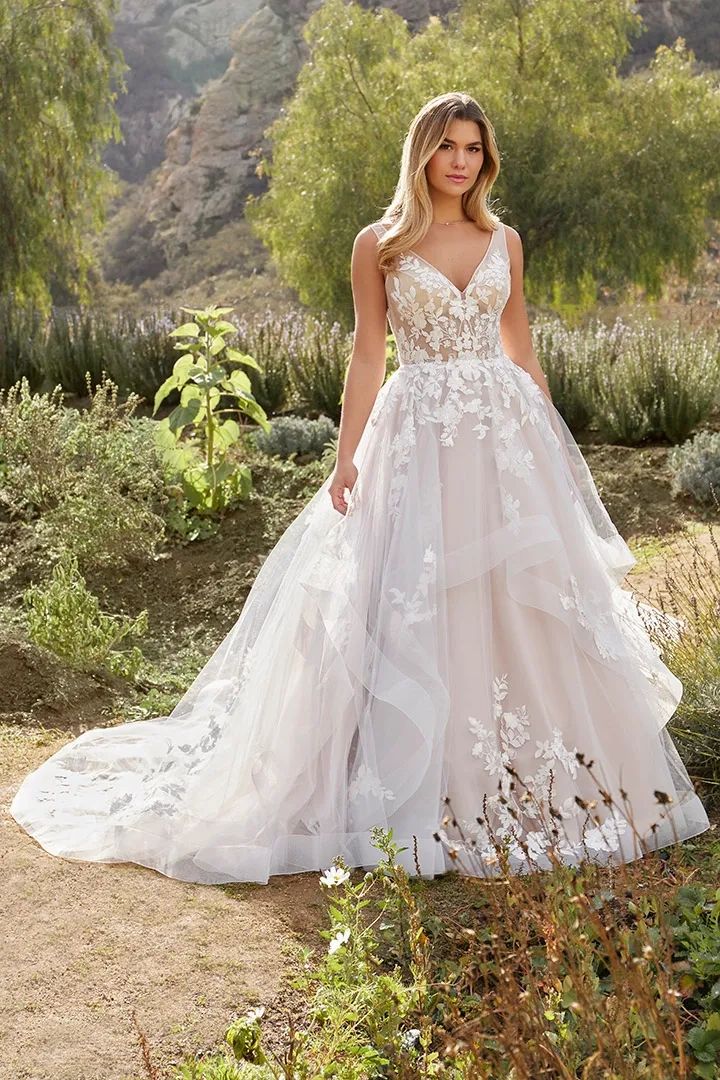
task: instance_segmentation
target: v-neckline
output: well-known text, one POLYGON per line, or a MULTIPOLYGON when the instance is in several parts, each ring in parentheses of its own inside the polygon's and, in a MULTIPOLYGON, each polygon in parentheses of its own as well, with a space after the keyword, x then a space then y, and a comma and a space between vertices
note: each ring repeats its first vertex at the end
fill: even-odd
POLYGON ((485 262, 489 254, 494 242, 495 235, 501 226, 493 230, 486 250, 481 259, 474 269, 464 289, 460 290, 437 266, 412 249, 408 249, 407 253, 413 256, 424 263, 438 274, 453 290, 461 300, 464 300, 469 289, 473 283, 477 274, 485 262))

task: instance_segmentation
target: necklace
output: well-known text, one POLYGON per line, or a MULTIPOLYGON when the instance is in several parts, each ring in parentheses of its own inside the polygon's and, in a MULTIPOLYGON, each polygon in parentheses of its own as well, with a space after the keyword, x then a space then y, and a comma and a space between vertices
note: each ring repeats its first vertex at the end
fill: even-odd
POLYGON ((433 221, 433 224, 449 225, 454 223, 465 222, 471 219, 465 218, 460 218, 458 219, 451 219, 453 220, 443 222, 439 221, 433 221))

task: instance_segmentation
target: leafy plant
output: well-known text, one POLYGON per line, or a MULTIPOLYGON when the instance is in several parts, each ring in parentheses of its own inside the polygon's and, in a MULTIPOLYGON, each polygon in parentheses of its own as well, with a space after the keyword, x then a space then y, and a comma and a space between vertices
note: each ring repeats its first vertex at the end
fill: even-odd
POLYGON ((258 449, 271 456, 277 455, 282 458, 288 458, 292 456, 307 456, 320 457, 331 440, 336 440, 338 433, 336 426, 329 417, 322 415, 314 420, 294 416, 278 417, 271 421, 269 431, 255 433, 255 443, 258 449))
POLYGON ((720 505, 720 432, 701 431, 681 445, 672 448, 668 460, 672 475, 672 494, 687 493, 699 502, 711 505, 720 505))
POLYGON ((37 537, 52 556, 71 550, 86 568, 125 564, 131 556, 152 557, 164 536, 163 511, 165 503, 162 463, 152 437, 153 421, 133 416, 139 402, 137 395, 130 395, 125 402, 118 402, 118 387, 107 376, 94 389, 87 375, 88 407, 81 411, 65 406, 60 385, 48 394, 32 394, 26 377, 7 391, 0 391, 0 502, 12 516, 30 521, 37 537))
POLYGON ((243 498, 251 489, 251 476, 249 468, 231 462, 227 451, 240 439, 240 428, 235 418, 219 419, 223 414, 239 412, 252 418, 265 430, 270 426, 265 412, 252 395, 249 376, 239 368, 227 369, 229 363, 237 363, 256 369, 260 368, 254 358, 229 346, 225 339, 227 335, 236 333, 238 328, 221 317, 233 309, 213 306, 203 309, 182 308, 194 319, 171 331, 171 336, 183 338, 174 346, 182 352, 171 373, 155 394, 153 414, 172 390, 180 391, 180 403, 162 423, 178 442, 187 428, 192 430, 192 436, 184 443, 199 451, 194 461, 185 460, 181 472, 184 494, 190 504, 199 510, 212 512, 224 509, 236 498, 243 498), (220 408, 223 395, 231 397, 234 402, 233 408, 220 408))
POLYGON ((74 555, 65 552, 53 569, 48 583, 30 585, 23 595, 29 635, 34 642, 60 655, 72 665, 83 670, 103 667, 129 678, 135 678, 144 663, 144 657, 136 645, 127 653, 116 648, 125 638, 144 634, 148 627, 148 615, 145 609, 134 619, 101 612, 98 599, 88 589, 74 555))

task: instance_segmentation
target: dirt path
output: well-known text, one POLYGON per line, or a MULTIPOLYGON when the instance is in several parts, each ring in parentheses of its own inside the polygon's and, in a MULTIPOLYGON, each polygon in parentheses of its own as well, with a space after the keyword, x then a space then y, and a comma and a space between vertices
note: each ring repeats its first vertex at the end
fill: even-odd
POLYGON ((273 879, 269 885, 200 886, 170 879, 152 870, 129 864, 106 865, 64 860, 48 854, 15 823, 8 808, 22 776, 56 750, 67 736, 52 741, 20 740, 1 746, 0 811, 0 1078, 10 1080, 145 1080, 138 1038, 131 1016, 133 1008, 151 1047, 154 1063, 165 1072, 186 1053, 216 1047, 231 1019, 252 1005, 270 1005, 279 993, 298 941, 323 942, 313 930, 325 922, 322 888, 315 873, 273 879))
MULTIPOLYGON (((641 556, 628 575, 627 584, 644 599, 661 607, 665 606, 662 601, 667 591, 666 573, 670 572, 675 579, 682 578, 684 574, 693 574, 693 566, 700 579, 716 576, 718 572, 718 558, 713 543, 713 536, 709 528, 699 528, 690 535, 682 532, 671 535, 668 539, 653 546, 650 556, 641 556)), ((715 543, 720 543, 720 529, 713 527, 715 543)))

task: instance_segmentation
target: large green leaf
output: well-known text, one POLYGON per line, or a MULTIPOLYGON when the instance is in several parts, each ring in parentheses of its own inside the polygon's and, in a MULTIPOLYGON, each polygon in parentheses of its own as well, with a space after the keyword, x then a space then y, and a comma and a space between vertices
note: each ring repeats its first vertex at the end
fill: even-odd
POLYGON ((173 410, 167 418, 168 425, 172 431, 180 431, 189 424, 194 422, 201 408, 200 400, 187 402, 187 405, 180 405, 173 410))
POLYGON ((228 360, 246 365, 260 371, 262 370, 260 366, 254 358, 250 354, 245 354, 234 348, 228 347, 226 355, 228 360))
POLYGON ((157 391, 155 397, 154 402, 153 415, 157 410, 159 405, 168 395, 172 390, 178 388, 178 381, 176 376, 173 374, 166 379, 157 391))

